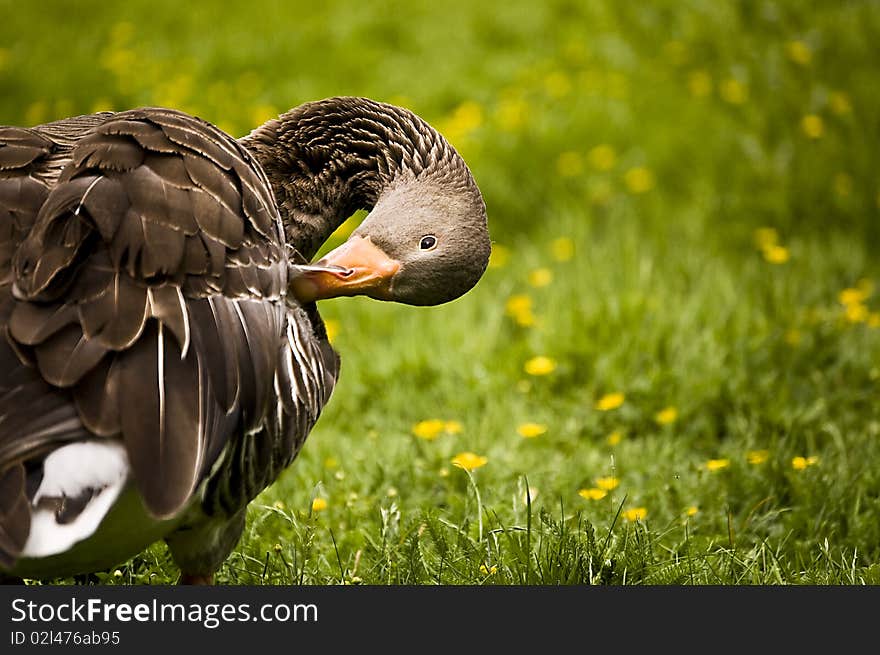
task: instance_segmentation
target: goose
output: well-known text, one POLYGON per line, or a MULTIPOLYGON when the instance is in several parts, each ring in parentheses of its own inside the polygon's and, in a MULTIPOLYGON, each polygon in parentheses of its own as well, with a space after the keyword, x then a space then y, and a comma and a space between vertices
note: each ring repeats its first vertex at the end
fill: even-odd
POLYGON ((331 346, 315 302, 328 298, 356 295, 420 306, 441 304, 459 298, 476 284, 487 267, 490 245, 484 199, 465 161, 433 127, 407 109, 358 97, 336 97, 301 104, 237 140, 200 118, 170 108, 150 107, 73 117, 34 127, 0 127, 0 460, 0 573, 7 579, 54 579, 110 569, 164 539, 184 584, 208 584, 241 538, 247 505, 291 464, 329 399, 339 374, 340 358, 331 346), (346 242, 316 262, 313 258, 335 229, 358 208, 370 212, 346 242))

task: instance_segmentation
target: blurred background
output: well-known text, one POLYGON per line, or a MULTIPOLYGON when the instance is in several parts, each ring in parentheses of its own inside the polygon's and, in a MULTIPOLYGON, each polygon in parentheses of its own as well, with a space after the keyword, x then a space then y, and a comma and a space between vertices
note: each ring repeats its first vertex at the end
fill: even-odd
POLYGON ((159 0, 116 3, 50 1, 27 7, 4 0, 0 40, 0 121, 28 125, 93 111, 159 104, 196 113, 237 137, 300 102, 335 95, 363 95, 407 106, 438 126, 471 162, 486 193, 499 239, 542 223, 561 202, 586 203, 591 209, 619 201, 618 194, 653 192, 668 201, 698 202, 713 223, 770 223, 785 227, 846 227, 877 238, 878 187, 874 152, 878 129, 876 82, 878 11, 874 2, 799 3, 752 0, 735 2, 659 1, 636 7, 612 2, 573 1, 478 3, 445 0, 435 3, 328 1, 319 10, 299 2, 187 3, 159 0))
MULTIPOLYGON (((157 104, 192 112, 238 137, 301 102, 336 95, 359 95, 406 106, 436 126, 466 158, 486 198, 494 244, 491 266, 475 291, 448 306, 421 311, 353 298, 327 302, 321 309, 344 363, 341 384, 299 460, 253 509, 251 529, 224 575, 229 582, 352 579, 371 581, 533 582, 599 580, 662 581, 880 581, 879 556, 880 314, 874 282, 880 279, 880 148, 880 6, 877 2, 681 1, 375 1, 199 3, 167 0, 0 2, 0 124, 33 125, 81 113, 157 104), (537 575, 527 550, 504 549, 488 526, 531 526, 531 503, 547 508, 547 539, 566 543, 567 564, 537 575), (601 554, 582 528, 573 546, 556 528, 571 524, 609 531, 601 554), (695 551, 703 557, 684 573, 669 563, 695 551), (631 537, 637 528, 665 547, 658 551, 631 537), (587 567, 586 560, 600 557, 622 566, 587 567), (453 551, 460 565, 436 576, 453 551)), ((165 551, 155 550, 119 573, 127 579, 168 570, 165 551)), ((362 213, 341 227, 326 247, 346 237, 362 213)))

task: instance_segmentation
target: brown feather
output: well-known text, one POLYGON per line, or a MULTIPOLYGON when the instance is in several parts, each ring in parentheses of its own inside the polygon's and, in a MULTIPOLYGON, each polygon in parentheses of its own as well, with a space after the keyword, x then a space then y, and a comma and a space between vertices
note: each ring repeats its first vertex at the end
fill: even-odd
POLYGON ((159 154, 151 153, 145 157, 144 164, 166 182, 173 185, 178 188, 188 190, 193 188, 194 184, 188 174, 183 162, 179 156, 168 154, 159 154))
POLYGON ((32 303, 17 303, 14 307, 7 325, 10 335, 19 343, 32 346, 41 343, 66 326, 76 322, 78 318, 76 309, 70 305, 62 304, 54 304, 48 305, 32 303))
POLYGON ((144 149, 156 152, 175 154, 179 152, 179 147, 167 138, 158 126, 142 120, 129 120, 117 118, 94 129, 98 133, 108 135, 127 135, 133 137, 144 149))
POLYGON ((188 307, 192 329, 191 339, 196 351, 201 354, 206 377, 211 381, 211 390, 212 398, 224 413, 229 412, 233 409, 237 396, 238 377, 232 350, 226 346, 224 339, 232 336, 224 332, 222 323, 218 321, 209 300, 190 300, 188 307))
POLYGON ((96 435, 107 437, 118 435, 121 430, 119 412, 121 383, 117 361, 118 355, 104 359, 76 385, 73 391, 75 405, 85 427, 96 435))
POLYGON ((242 201, 238 190, 227 173, 220 169, 209 160, 196 154, 184 153, 184 164, 191 179, 202 189, 213 196, 215 200, 223 204, 232 214, 240 216, 242 209, 242 201))
POLYGON ((111 137, 96 133, 92 133, 79 141, 72 154, 73 164, 79 168, 96 168, 103 171, 129 171, 135 169, 143 162, 144 154, 142 147, 134 141, 124 137, 111 137))
POLYGON ((45 185, 31 177, 23 175, 0 179, 0 207, 11 212, 28 217, 28 228, 48 196, 48 190, 45 185))
POLYGON ((184 246, 184 258, 182 263, 181 270, 187 274, 192 275, 200 275, 208 272, 208 253, 200 237, 196 236, 186 238, 184 246))
POLYGON ((194 355, 181 359, 181 352, 174 340, 165 338, 160 325, 151 321, 144 335, 120 357, 120 379, 126 397, 120 408, 121 427, 138 488, 150 513, 159 518, 174 516, 187 502, 198 481, 202 462, 204 443, 200 420, 200 393, 198 371, 194 355))
POLYGON ((241 216, 236 214, 225 205, 217 201, 213 195, 199 188, 191 194, 192 204, 192 209, 200 228, 208 235, 220 242, 228 248, 238 248, 242 242, 244 231, 244 224, 241 216))
POLYGON ((159 320, 167 327, 177 340, 179 349, 184 352, 188 349, 190 341, 190 328, 186 302, 178 286, 167 284, 162 286, 151 287, 149 291, 149 298, 150 316, 159 320))
POLYGON ((93 339, 108 349, 121 350, 132 346, 141 334, 148 314, 147 291, 146 287, 133 281, 127 274, 120 272, 115 275, 103 294, 93 299, 78 305, 78 311, 83 331, 86 337, 93 339))
POLYGON ((133 211, 145 219, 193 235, 198 229, 193 216, 189 192, 174 185, 162 178, 160 174, 146 166, 142 166, 119 178, 130 200, 133 211))
POLYGON ((40 372, 47 381, 58 387, 69 387, 76 383, 97 364, 109 349, 98 340, 86 338, 80 326, 76 325, 68 325, 35 348, 36 356, 40 372))
POLYGON ((31 129, 14 127, 0 127, 0 171, 8 171, 27 167, 50 154, 54 148, 53 142, 31 129))
POLYGON ((143 221, 144 235, 144 246, 141 261, 141 274, 144 278, 171 275, 178 271, 183 257, 186 237, 179 231, 169 227, 149 221, 143 221))
POLYGON ((91 230, 81 216, 77 215, 82 197, 98 179, 93 177, 85 177, 66 183, 52 191, 44 204, 30 233, 18 248, 14 262, 18 286, 28 297, 35 297, 46 289, 49 285, 73 260, 91 230))
POLYGON ((83 204, 96 225, 104 241, 109 241, 114 237, 121 221, 130 205, 129 200, 122 186, 118 180, 106 177, 96 178, 95 184, 89 186, 87 195, 83 200, 83 204))
POLYGON ((184 116, 177 112, 158 109, 150 112, 150 120, 162 126, 163 131, 169 139, 209 159, 221 168, 229 170, 235 158, 240 157, 240 152, 229 137, 221 132, 215 127, 203 121, 184 116))
POLYGON ((30 527, 30 510, 28 501, 25 491, 25 473, 23 464, 16 463, 0 473, 0 568, 11 566, 25 545, 30 527))

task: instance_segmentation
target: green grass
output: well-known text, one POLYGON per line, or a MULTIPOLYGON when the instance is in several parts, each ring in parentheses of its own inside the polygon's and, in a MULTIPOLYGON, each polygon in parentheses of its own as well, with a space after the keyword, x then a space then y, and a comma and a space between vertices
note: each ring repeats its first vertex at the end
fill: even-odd
MULTIPOLYGON (((878 183, 880 96, 875 84, 880 9, 873 3, 841 2, 808 9, 796 2, 656 2, 647 7, 617 3, 444 3, 412 9, 408 2, 331 3, 320 15, 280 2, 258 2, 220 10, 137 0, 117 15, 97 3, 48 3, 56 12, 0 1, 0 122, 24 125, 103 107, 167 104, 193 111, 240 136, 272 113, 317 97, 353 93, 405 104, 438 126, 465 155, 487 199, 497 259, 478 286, 462 299, 438 308, 412 308, 359 299, 329 300, 321 311, 339 329, 333 341, 344 359, 340 384, 298 460, 251 505, 246 534, 217 577, 229 584, 880 584, 880 289, 878 183), (773 264, 754 240, 759 227, 773 227, 788 260, 773 264), (536 323, 522 327, 505 309, 510 296, 528 294, 536 323), (413 435, 413 425, 428 418, 461 423, 427 442, 413 435), (838 294, 861 283, 879 288, 847 311, 838 294), (616 477, 620 484, 598 501, 579 496, 601 477, 616 477), (485 465, 467 474, 450 460, 466 450, 487 458, 485 465), (539 354, 557 362, 549 375, 529 376, 523 364, 539 354), (599 412, 596 400, 613 391, 626 395, 620 408, 599 412), (527 440, 516 429, 526 421, 546 425, 546 433, 527 440), (553 244, 570 238, 574 257, 559 262, 553 244), (529 275, 543 267, 553 274, 549 285, 533 287, 529 275), (589 152, 602 143, 614 149, 604 168, 589 152), (654 418, 662 408, 676 407, 677 419, 663 426, 654 418), (752 451, 766 451, 766 461, 749 463, 752 451), (326 509, 311 511, 313 498, 326 500, 326 509), (70 44, 61 58, 56 43, 70 44)), ((179 573, 159 543, 98 580, 125 583, 173 583, 179 573)))

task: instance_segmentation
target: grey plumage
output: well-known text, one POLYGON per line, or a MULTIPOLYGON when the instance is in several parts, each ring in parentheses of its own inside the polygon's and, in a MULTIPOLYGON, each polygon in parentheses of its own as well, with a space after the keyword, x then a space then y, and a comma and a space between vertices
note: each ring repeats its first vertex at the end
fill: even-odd
MULTIPOLYGON (((337 98, 303 105, 266 124, 238 142, 205 121, 170 109, 150 108, 77 117, 34 128, 0 127, 0 321, 6 336, 0 344, 0 522, 0 567, 15 572, 36 507, 31 504, 43 457, 66 444, 97 439, 123 444, 139 501, 185 572, 209 576, 233 548, 243 523, 243 508, 293 460, 331 395, 340 367, 313 302, 301 303, 287 291, 295 264, 306 264, 331 232, 356 208, 371 209, 387 197, 395 210, 423 184, 433 198, 412 213, 424 223, 433 208, 446 207, 462 229, 451 230, 446 258, 438 257, 434 275, 424 262, 413 261, 393 236, 393 228, 373 220, 374 236, 404 263, 398 300, 418 304, 442 303, 467 291, 481 275, 488 257, 484 203, 465 163, 435 130, 406 110, 358 98, 337 98)), ((50 496, 58 521, 71 521, 100 491, 87 488, 73 498, 50 496)), ((55 560, 45 575, 80 573, 55 560)), ((38 561, 22 570, 42 572, 38 561)))

